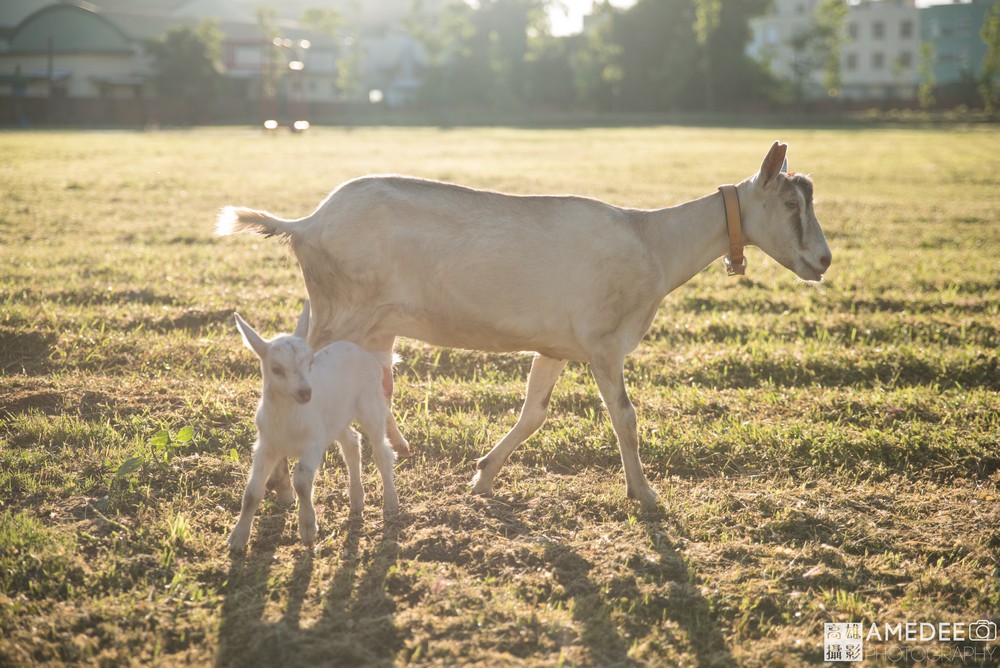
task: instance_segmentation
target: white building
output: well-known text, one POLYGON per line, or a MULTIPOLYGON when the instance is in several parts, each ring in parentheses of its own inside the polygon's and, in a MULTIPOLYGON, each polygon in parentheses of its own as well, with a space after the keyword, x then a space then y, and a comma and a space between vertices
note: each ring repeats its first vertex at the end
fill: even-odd
MULTIPOLYGON (((913 0, 866 0, 849 4, 841 55, 840 69, 842 84, 841 95, 847 99, 914 99, 919 78, 920 11, 913 0)), ((748 55, 768 65, 774 76, 798 83, 807 98, 823 98, 828 94, 823 82, 823 66, 811 56, 808 40, 803 39, 815 26, 813 15, 820 0, 776 0, 770 13, 751 20, 752 37, 747 49, 748 55)))
POLYGON ((847 99, 915 99, 919 80, 920 28, 920 11, 913 1, 884 0, 879 2, 866 2, 851 6, 847 23, 847 33, 841 56, 842 96, 847 99))

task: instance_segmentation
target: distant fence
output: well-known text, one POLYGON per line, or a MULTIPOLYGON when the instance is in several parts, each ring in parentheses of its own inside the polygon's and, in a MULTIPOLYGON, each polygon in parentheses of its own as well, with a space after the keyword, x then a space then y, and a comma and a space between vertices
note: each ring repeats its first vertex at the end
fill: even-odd
POLYGON ((170 126, 221 123, 256 123, 265 120, 262 115, 276 115, 278 121, 283 123, 295 120, 335 119, 347 112, 356 112, 356 105, 318 102, 309 103, 307 108, 294 110, 295 114, 304 115, 304 118, 291 118, 291 110, 272 108, 265 114, 259 101, 241 97, 222 98, 211 104, 196 105, 186 104, 180 100, 161 98, 93 98, 5 96, 0 98, 0 126, 28 127, 41 125, 78 126, 108 125, 142 127, 156 125, 170 126))
MULTIPOLYGON (((286 105, 269 104, 266 112, 260 101, 239 96, 223 97, 211 104, 186 104, 181 100, 161 98, 95 98, 0 96, 0 127, 65 126, 118 126, 122 127, 185 126, 211 124, 257 124, 272 117, 284 126, 298 119, 327 124, 378 119, 383 122, 401 118, 414 118, 433 123, 443 120, 454 122, 503 122, 511 119, 511 114, 496 114, 480 108, 473 103, 458 105, 448 110, 418 108, 389 111, 382 105, 312 102, 293 111, 286 105)), ((744 115, 755 117, 774 115, 807 115, 811 117, 834 117, 865 111, 919 110, 917 100, 883 99, 865 100, 810 101, 797 105, 761 102, 736 110, 720 111, 721 115, 729 117, 744 115)), ((958 96, 938 95, 932 111, 949 111, 961 105, 978 109, 981 103, 971 105, 958 96)), ((525 114, 542 112, 543 117, 587 118, 594 113, 573 109, 560 111, 528 109, 525 114)), ((631 115, 619 114, 625 119, 631 115)))

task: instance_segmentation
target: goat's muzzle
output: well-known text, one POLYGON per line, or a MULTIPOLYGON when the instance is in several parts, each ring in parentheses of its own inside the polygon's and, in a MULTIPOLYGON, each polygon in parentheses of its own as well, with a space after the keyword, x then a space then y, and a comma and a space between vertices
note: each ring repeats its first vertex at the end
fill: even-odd
POLYGON ((299 403, 304 404, 308 403, 311 399, 312 391, 309 387, 297 390, 295 394, 295 398, 299 403))

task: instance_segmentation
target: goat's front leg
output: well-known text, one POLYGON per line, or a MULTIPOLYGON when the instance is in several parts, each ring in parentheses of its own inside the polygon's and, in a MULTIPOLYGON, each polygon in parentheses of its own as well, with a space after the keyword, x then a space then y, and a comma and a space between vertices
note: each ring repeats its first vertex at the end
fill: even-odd
POLYGON ((274 456, 264 447, 258 446, 255 450, 248 482, 243 495, 240 516, 227 542, 230 549, 234 551, 242 550, 248 542, 255 513, 264 495, 266 475, 273 469, 278 458, 274 456))
POLYGON ((503 464, 517 447, 540 428, 546 419, 548 406, 555 383, 567 362, 538 354, 534 358, 528 380, 525 400, 518 421, 503 439, 485 456, 479 459, 477 463, 478 470, 471 483, 474 494, 487 495, 491 493, 493 482, 503 464))
POLYGON ((293 483, 299 504, 298 512, 299 526, 299 534, 303 543, 310 545, 314 542, 318 531, 312 497, 314 478, 321 462, 325 448, 310 445, 305 456, 301 457, 295 468, 293 479, 293 483))
POLYGON ((624 381, 623 359, 616 359, 613 363, 606 360, 595 360, 592 364, 592 370, 603 400, 608 409, 619 444, 622 462, 625 474, 628 497, 638 500, 644 510, 655 510, 658 506, 656 493, 650 486, 642 470, 638 449, 639 444, 636 414, 627 392, 624 381))
POLYGON ((276 491, 278 502, 285 505, 289 505, 294 502, 295 496, 293 491, 289 473, 289 462, 287 458, 281 458, 276 464, 268 477, 266 485, 266 489, 276 491))

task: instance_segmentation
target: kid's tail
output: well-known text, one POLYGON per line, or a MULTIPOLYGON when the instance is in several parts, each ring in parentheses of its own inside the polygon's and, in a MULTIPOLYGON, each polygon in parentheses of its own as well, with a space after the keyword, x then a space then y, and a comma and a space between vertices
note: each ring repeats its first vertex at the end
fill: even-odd
POLYGON ((268 212, 241 207, 227 206, 222 209, 218 216, 215 230, 216 236, 225 236, 241 232, 250 232, 269 237, 277 236, 286 240, 291 238, 295 221, 276 217, 268 212))

